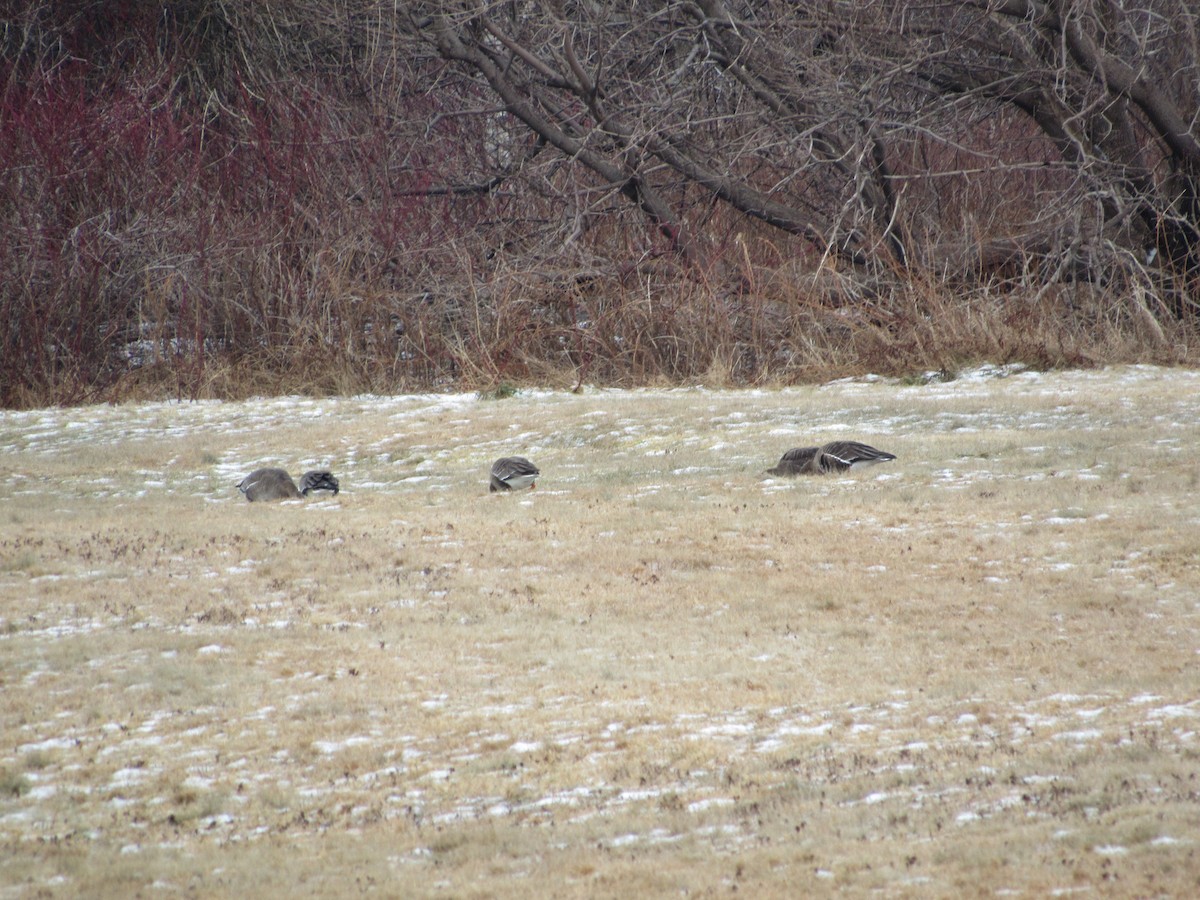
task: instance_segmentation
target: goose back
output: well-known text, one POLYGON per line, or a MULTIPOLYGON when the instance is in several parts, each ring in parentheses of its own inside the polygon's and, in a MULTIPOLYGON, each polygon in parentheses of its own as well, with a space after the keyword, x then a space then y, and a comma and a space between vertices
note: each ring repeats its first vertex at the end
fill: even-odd
POLYGON ((536 479, 540 474, 540 470, 526 458, 518 456, 499 458, 493 465, 491 470, 489 492, 518 490, 526 487, 533 488, 536 484, 536 479))
POLYGON ((238 487, 248 501, 295 499, 302 495, 286 470, 279 468, 260 468, 244 478, 238 487))
POLYGON ((833 472, 843 472, 854 467, 861 467, 896 459, 895 455, 856 441, 833 441, 818 447, 795 448, 784 453, 778 464, 766 472, 771 475, 794 476, 802 474, 823 474, 833 472))

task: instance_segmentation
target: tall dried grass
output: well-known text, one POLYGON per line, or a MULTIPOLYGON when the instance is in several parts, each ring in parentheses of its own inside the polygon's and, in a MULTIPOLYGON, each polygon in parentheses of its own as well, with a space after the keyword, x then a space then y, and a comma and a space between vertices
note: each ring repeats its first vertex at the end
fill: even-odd
POLYGON ((799 243, 689 200, 689 226, 706 236, 706 254, 686 264, 671 260, 641 216, 571 173, 531 165, 491 191, 451 191, 492 169, 486 120, 446 115, 438 92, 472 89, 402 56, 388 3, 368 29, 362 3, 339 10, 304 0, 265 4, 187 3, 163 10, 149 4, 32 4, 7 24, 0 56, 0 406, 18 407, 160 397, 242 397, 266 393, 326 394, 525 384, 779 384, 864 372, 915 373, 992 359, 1050 367, 1135 361, 1194 364, 1195 323, 1172 319, 1129 284, 1045 286, 1031 262, 1020 279, 959 281, 919 269, 884 280, 830 269, 799 243), (563 211, 561 198, 574 190, 579 209, 563 211))

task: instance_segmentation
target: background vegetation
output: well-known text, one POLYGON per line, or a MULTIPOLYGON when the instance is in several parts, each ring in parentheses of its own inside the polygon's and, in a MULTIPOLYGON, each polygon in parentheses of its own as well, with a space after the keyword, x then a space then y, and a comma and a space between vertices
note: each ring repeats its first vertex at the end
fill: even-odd
POLYGON ((777 0, 575 3, 183 0, 65 0, 0 5, 0 404, 11 407, 147 396, 235 396, 275 392, 391 391, 520 383, 785 382, 867 370, 900 373, 989 359, 1052 366, 1135 360, 1194 363, 1200 259, 1197 13, 1187 0, 826 4, 804 9, 777 0))

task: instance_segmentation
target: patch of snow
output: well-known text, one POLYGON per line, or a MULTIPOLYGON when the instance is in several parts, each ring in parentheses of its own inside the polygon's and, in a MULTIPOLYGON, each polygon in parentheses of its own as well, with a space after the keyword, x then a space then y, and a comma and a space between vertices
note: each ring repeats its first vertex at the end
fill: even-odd
POLYGON ((1063 732, 1054 735, 1054 740, 1082 743, 1097 740, 1102 736, 1102 732, 1097 729, 1086 729, 1077 731, 1063 732))
POLYGON ((1200 712, 1195 708, 1195 704, 1190 704, 1186 705, 1172 705, 1161 707, 1151 712, 1165 718, 1196 717, 1200 712))
POLYGON ((114 772, 109 783, 110 788, 117 787, 121 787, 134 785, 144 780, 147 774, 145 770, 141 768, 123 768, 114 772))
POLYGON ((58 749, 66 749, 73 748, 77 743, 75 739, 64 737, 59 737, 55 738, 50 738, 37 742, 23 744, 19 745, 17 749, 19 753, 23 754, 58 749))
POLYGON ((340 741, 313 741, 312 746, 320 752, 326 754, 332 754, 352 747, 370 744, 374 742, 373 738, 359 735, 346 738, 340 741))

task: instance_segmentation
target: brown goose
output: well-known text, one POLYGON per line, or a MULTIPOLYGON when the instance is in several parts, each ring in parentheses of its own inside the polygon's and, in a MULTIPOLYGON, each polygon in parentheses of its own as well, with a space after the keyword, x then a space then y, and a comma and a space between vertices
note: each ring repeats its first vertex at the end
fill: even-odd
POLYGON ((527 487, 533 489, 536 485, 536 480, 540 474, 539 469, 526 458, 514 456, 499 459, 493 464, 490 475, 489 492, 519 490, 527 487))
POLYGON ((793 476, 803 474, 823 474, 833 472, 843 472, 852 468, 863 467, 897 459, 895 455, 856 441, 833 441, 818 447, 796 448, 785 452, 777 466, 766 471, 771 475, 793 476))
POLYGON ((238 489, 245 495, 248 501, 267 500, 296 499, 307 495, 312 491, 331 491, 335 496, 339 491, 339 482, 329 471, 319 470, 309 471, 302 476, 299 488, 286 471, 281 468, 260 468, 249 475, 238 485, 238 489))

